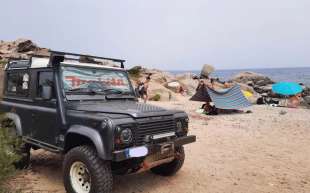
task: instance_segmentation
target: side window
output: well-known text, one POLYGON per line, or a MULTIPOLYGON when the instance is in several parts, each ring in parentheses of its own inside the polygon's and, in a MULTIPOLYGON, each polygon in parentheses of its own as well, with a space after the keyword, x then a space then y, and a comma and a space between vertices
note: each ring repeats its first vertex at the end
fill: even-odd
POLYGON ((25 71, 22 71, 18 72, 9 72, 7 75, 7 86, 6 90, 8 95, 12 95, 21 96, 27 97, 29 93, 29 86, 30 80, 29 73, 25 71))
POLYGON ((53 98, 55 98, 55 97, 54 93, 55 95, 53 84, 53 74, 52 72, 45 71, 41 72, 38 72, 38 81, 37 96, 40 97, 41 97, 41 93, 43 85, 44 86, 51 86, 53 90, 53 98))

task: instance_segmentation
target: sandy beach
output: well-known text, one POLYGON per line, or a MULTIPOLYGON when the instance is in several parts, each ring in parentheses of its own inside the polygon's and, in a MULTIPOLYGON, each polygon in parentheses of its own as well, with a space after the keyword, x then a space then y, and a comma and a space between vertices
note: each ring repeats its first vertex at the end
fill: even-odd
MULTIPOLYGON (((187 97, 175 102, 150 102, 153 104, 171 109, 183 109, 190 115, 190 134, 197 135, 197 142, 186 147, 186 161, 181 171, 175 177, 161 177, 148 172, 129 176, 115 176, 114 193, 135 193, 139 192, 152 193, 195 193, 199 192, 208 193, 303 193, 310 192, 310 114, 308 109, 291 109, 265 106, 252 106, 250 114, 243 113, 212 116, 201 115, 194 112, 202 103, 188 101, 187 97)), ((63 187, 61 166, 62 157, 40 150, 32 152, 32 161, 31 168, 20 173, 8 182, 11 189, 22 189, 22 192, 59 193, 65 192, 63 187)))

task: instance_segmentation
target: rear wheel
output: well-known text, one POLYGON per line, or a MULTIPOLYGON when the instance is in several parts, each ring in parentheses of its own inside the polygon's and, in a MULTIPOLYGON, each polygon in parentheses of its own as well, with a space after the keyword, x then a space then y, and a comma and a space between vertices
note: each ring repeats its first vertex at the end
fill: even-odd
POLYGON ((172 176, 176 174, 182 167, 184 163, 185 158, 185 154, 183 146, 179 147, 177 147, 175 151, 175 159, 172 161, 171 162, 160 165, 151 169, 152 172, 158 175, 167 176, 172 176))
POLYGON ((64 183, 67 193, 108 193, 112 192, 113 179, 111 170, 110 163, 102 160, 98 157, 95 149, 89 146, 79 146, 71 150, 66 154, 63 166, 64 176, 64 183))
POLYGON ((18 136, 17 132, 16 127, 13 121, 7 119, 2 121, 1 125, 5 131, 7 139, 8 144, 7 144, 9 152, 14 154, 18 156, 18 157, 17 161, 13 163, 16 169, 24 169, 28 167, 30 163, 30 145, 26 143, 23 141, 21 136, 18 136))

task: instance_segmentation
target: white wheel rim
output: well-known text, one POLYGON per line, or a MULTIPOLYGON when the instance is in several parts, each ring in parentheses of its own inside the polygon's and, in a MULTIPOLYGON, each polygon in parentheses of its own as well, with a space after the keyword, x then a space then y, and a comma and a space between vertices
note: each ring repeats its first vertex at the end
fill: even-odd
POLYGON ((70 179, 72 187, 76 193, 89 193, 91 189, 91 179, 90 174, 85 164, 81 162, 75 162, 71 165, 70 172, 70 179))

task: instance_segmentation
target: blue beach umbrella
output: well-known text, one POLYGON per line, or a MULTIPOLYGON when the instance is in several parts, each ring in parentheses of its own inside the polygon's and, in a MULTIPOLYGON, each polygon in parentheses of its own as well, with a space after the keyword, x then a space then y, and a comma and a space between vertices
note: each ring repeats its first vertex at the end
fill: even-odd
POLYGON ((279 82, 277 83, 272 85, 272 91, 275 93, 285 95, 295 95, 302 92, 303 89, 302 88, 300 85, 294 82, 279 82))

